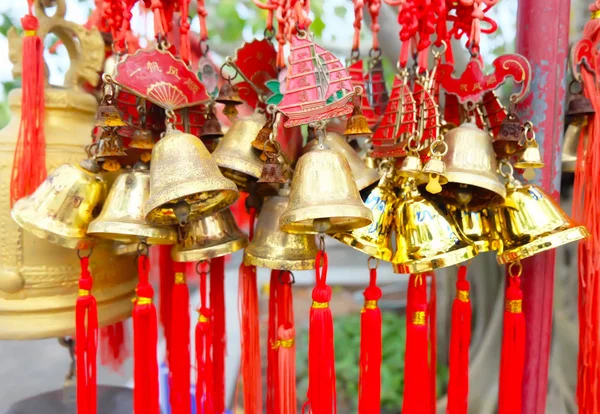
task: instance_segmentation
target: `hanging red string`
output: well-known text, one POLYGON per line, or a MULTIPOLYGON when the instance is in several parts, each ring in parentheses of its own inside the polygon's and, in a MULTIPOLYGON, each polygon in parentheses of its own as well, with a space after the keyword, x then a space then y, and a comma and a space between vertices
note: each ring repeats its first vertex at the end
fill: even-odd
POLYGON ((185 263, 180 263, 174 262, 173 271, 174 284, 172 290, 171 352, 169 364, 171 376, 171 383, 169 396, 170 400, 171 408, 173 414, 189 414, 191 409, 190 402, 190 324, 189 301, 189 292, 185 275, 185 263))
POLYGON ((354 13, 355 17, 353 25, 354 29, 353 42, 352 47, 352 51, 355 53, 359 52, 360 46, 360 33, 362 24, 363 16, 363 9, 365 5, 364 0, 353 0, 354 13))
POLYGON ((30 194, 37 188, 46 177, 45 142, 44 124, 45 116, 45 82, 43 53, 44 47, 41 38, 36 34, 40 24, 33 14, 33 0, 28 0, 28 13, 21 20, 24 31, 24 35, 22 43, 22 90, 21 105, 22 111, 18 137, 15 150, 11 175, 11 207, 17 200, 30 194))
POLYGON ((209 414, 216 414, 213 402, 213 367, 212 356, 213 346, 212 313, 207 304, 207 262, 200 262, 200 304, 199 315, 195 333, 197 378, 196 385, 196 413, 209 414))
POLYGON ((289 272, 281 272, 279 277, 277 298, 278 300, 277 309, 279 326, 277 331, 278 341, 277 345, 278 355, 278 372, 277 377, 278 381, 279 407, 277 414, 295 414, 297 409, 296 392, 296 369, 295 364, 296 352, 294 320, 292 287, 294 280, 293 275, 289 272))
POLYGON ((212 400, 215 412, 221 414, 225 412, 226 406, 225 362, 227 345, 226 330, 225 289, 224 285, 225 277, 225 256, 211 259, 210 266, 211 271, 210 282, 210 304, 212 313, 213 337, 213 348, 212 352, 213 366, 213 396, 212 400))
POLYGON ((523 293, 520 288, 521 264, 517 262, 509 265, 508 288, 506 289, 502 345, 500 367, 499 402, 498 414, 520 414, 522 409, 522 383, 525 354, 525 319, 522 310, 523 293))
POLYGON ((428 277, 430 278, 430 302, 428 308, 429 337, 430 363, 430 386, 431 408, 431 413, 436 414, 437 410, 437 386, 436 382, 437 376, 437 328, 436 324, 437 314, 437 298, 435 274, 433 271, 428 273, 428 277))
POLYGON ((95 414, 97 411, 96 380, 96 367, 98 332, 98 326, 97 305, 96 300, 91 293, 93 282, 89 269, 89 256, 84 257, 80 257, 81 273, 79 281, 79 292, 76 304, 76 345, 77 383, 77 410, 78 414, 95 414))
POLYGON ((456 296, 453 303, 452 310, 452 320, 451 325, 449 373, 447 414, 468 414, 469 368, 469 352, 471 333, 471 305, 469 297, 470 285, 466 279, 467 267, 462 265, 458 271, 456 286, 456 296))
POLYGON ((158 259, 160 286, 160 309, 160 322, 163 328, 163 333, 166 343, 167 362, 170 367, 170 358, 172 354, 171 349, 171 339, 172 303, 174 280, 174 264, 170 253, 172 246, 166 245, 154 246, 152 251, 158 255, 158 259))
POLYGON ((267 414, 278 414, 280 409, 280 404, 278 400, 279 392, 278 388, 279 384, 278 375, 278 356, 279 352, 278 329, 279 328, 277 310, 278 300, 277 293, 279 289, 279 278, 282 273, 278 270, 271 270, 269 288, 268 319, 267 363, 267 387, 266 406, 267 414))
MULTIPOLYGON (((199 18, 200 30, 200 41, 205 43, 208 39, 208 32, 206 22, 206 18, 208 13, 205 7, 205 0, 197 0, 197 13, 199 18)), ((204 54, 204 49, 200 51, 204 54)))
POLYGON ((369 11, 371 18, 372 44, 372 50, 377 51, 379 50, 379 41, 378 37, 380 29, 379 20, 379 14, 381 6, 381 0, 367 0, 369 11))
POLYGON ((133 311, 134 347, 134 414, 160 414, 159 402, 157 347, 157 318, 156 309, 153 303, 154 290, 148 280, 149 270, 149 260, 147 254, 140 254, 138 261, 138 276, 139 280, 136 291, 137 295, 133 311))
POLYGON ((180 0, 180 50, 179 50, 181 59, 188 65, 190 65, 191 53, 191 48, 189 36, 189 33, 191 26, 188 20, 188 12, 189 4, 190 0, 180 0))
MULTIPOLYGON (((381 413, 381 375, 382 353, 382 313, 378 306, 378 302, 382 295, 382 291, 377 285, 377 266, 370 268, 370 282, 363 294, 365 299, 363 307, 361 311, 361 329, 360 344, 358 414, 381 413)), ((370 262, 374 258, 368 258, 370 262)))
POLYGON ((100 329, 100 348, 101 354, 100 356, 101 364, 108 367, 115 372, 120 372, 124 362, 130 355, 130 351, 128 347, 128 339, 127 330, 123 322, 122 321, 106 326, 100 329))

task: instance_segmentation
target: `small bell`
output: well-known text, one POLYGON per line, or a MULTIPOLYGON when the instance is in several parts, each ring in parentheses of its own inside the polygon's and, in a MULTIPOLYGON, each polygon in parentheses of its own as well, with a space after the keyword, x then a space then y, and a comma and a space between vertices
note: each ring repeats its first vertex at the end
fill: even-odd
POLYGON ((354 138, 359 137, 370 137, 373 133, 369 127, 368 122, 366 118, 362 113, 359 107, 355 104, 351 117, 348 119, 345 132, 344 133, 345 136, 354 138))
POLYGON ((535 135, 532 124, 529 122, 525 124, 525 128, 523 134, 525 137, 525 150, 520 154, 519 159, 514 165, 516 168, 525 169, 523 176, 526 180, 531 180, 535 178, 535 173, 532 169, 543 168, 544 164, 541 158, 539 147, 535 138, 535 135), (531 131, 531 135, 527 132, 531 131))
POLYGON ((521 150, 522 148, 519 142, 523 129, 523 124, 516 114, 509 112, 505 119, 503 120, 498 134, 493 141, 493 147, 497 157, 500 158, 504 158, 509 157, 521 150))
POLYGON ((441 138, 433 142, 430 147, 430 153, 431 157, 422 170, 423 174, 429 175, 429 180, 425 190, 432 194, 439 194, 442 190, 442 185, 446 184, 449 181, 445 175, 445 164, 442 160, 442 157, 448 152, 448 146, 441 138))
POLYGON ((589 99, 579 93, 578 95, 576 95, 569 101, 568 108, 566 112, 566 116, 569 120, 576 117, 594 115, 595 111, 589 99))
POLYGON ((119 157, 126 156, 127 154, 124 149, 122 143, 120 139, 113 129, 104 129, 100 137, 98 144, 98 148, 96 154, 96 158, 102 160, 108 157, 119 157))
POLYGON ((130 148, 143 149, 152 149, 154 146, 154 141, 152 131, 144 128, 145 129, 136 129, 133 134, 131 142, 129 146, 130 148))
POLYGON ((223 112, 227 117, 231 119, 237 116, 238 112, 235 106, 242 104, 243 102, 240 97, 238 86, 231 84, 230 78, 227 83, 222 86, 216 99, 216 101, 225 105, 223 112))
MULTIPOLYGON (((269 118, 262 128, 261 128, 256 137, 252 142, 252 146, 256 149, 260 151, 264 151, 265 147, 268 143, 271 135, 273 132, 273 127, 274 123, 272 118, 269 118)), ((265 159, 262 161, 266 161, 266 157, 265 159)))
POLYGON ((220 123, 217 118, 214 112, 214 108, 211 107, 208 111, 205 122, 202 128, 202 131, 200 137, 203 140, 212 140, 217 139, 223 137, 223 134, 220 123))
POLYGON ((286 182, 286 181, 283 165, 279 162, 276 154, 269 153, 267 156, 267 162, 263 166, 260 179, 259 178, 258 183, 271 183, 282 184, 286 182))
POLYGON ((101 104, 98 108, 96 114, 96 126, 98 126, 106 128, 110 128, 127 126, 127 123, 123 119, 121 112, 115 105, 111 104, 101 104))

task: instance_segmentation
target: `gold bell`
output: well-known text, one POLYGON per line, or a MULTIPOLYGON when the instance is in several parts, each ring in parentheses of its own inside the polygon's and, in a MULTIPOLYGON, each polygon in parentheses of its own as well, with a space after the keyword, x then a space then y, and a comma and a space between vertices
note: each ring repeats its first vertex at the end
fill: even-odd
POLYGON ((120 139, 115 133, 114 131, 105 129, 102 133, 98 143, 98 147, 96 155, 97 158, 102 159, 109 157, 118 157, 127 156, 127 154, 124 150, 122 143, 120 139))
POLYGON ((264 124, 266 120, 264 116, 256 111, 252 116, 235 120, 213 153, 212 156, 215 161, 225 176, 235 182, 240 190, 247 190, 249 181, 255 181, 262 176, 263 163, 259 157, 258 151, 251 144, 264 124))
POLYGON ((392 256, 391 235, 393 227, 393 216, 395 204, 397 199, 394 188, 393 172, 391 166, 382 176, 377 187, 373 189, 366 199, 365 204, 371 211, 373 215, 373 221, 371 225, 356 229, 349 232, 340 233, 336 233, 332 235, 335 239, 356 249, 370 256, 386 261, 390 261, 392 256))
POLYGON ((297 163, 291 184, 290 201, 288 207, 280 218, 281 230, 292 233, 336 233, 348 231, 369 225, 372 221, 372 214, 362 201, 348 161, 342 154, 328 148, 323 144, 313 145, 310 151, 301 156, 297 163))
POLYGON ((452 205, 447 205, 448 210, 454 219, 455 223, 467 238, 474 243, 479 253, 500 249, 500 244, 497 233, 494 230, 495 219, 492 212, 488 209, 484 209, 480 211, 468 211, 462 210, 452 205))
POLYGON ((408 153, 405 158, 404 158, 400 167, 397 171, 397 173, 400 177, 416 179, 418 181, 422 181, 423 177, 423 167, 420 155, 419 154, 419 144, 416 136, 414 135, 408 139, 407 143, 408 153))
POLYGON ((497 257, 499 263, 504 264, 524 259, 547 250, 556 248, 562 245, 582 239, 589 236, 587 229, 583 226, 576 225, 561 209, 552 198, 539 187, 532 184, 524 185, 510 176, 507 185, 507 195, 505 205, 498 207, 497 214, 503 247, 497 257))
POLYGON ((288 206, 289 200, 289 190, 283 188, 278 195, 268 198, 265 202, 259 215, 253 239, 245 250, 244 259, 244 264, 273 269, 293 271, 298 270, 309 270, 314 269, 317 250, 314 236, 305 234, 291 234, 281 231, 279 227, 279 219, 288 206))
POLYGON ((131 142, 129 146, 130 148, 143 149, 152 149, 154 146, 154 141, 152 131, 147 129, 136 129, 133 134, 131 142))
POLYGON ((172 248, 171 255, 174 261, 181 262, 190 262, 206 260, 230 254, 246 247, 248 243, 248 238, 239 228, 230 209, 226 209, 191 223, 181 229, 182 235, 180 241, 172 248))
POLYGON ((268 149, 274 150, 274 148, 269 148, 268 144, 270 137, 273 132, 273 127, 274 123, 272 118, 269 118, 260 130, 257 135, 255 139, 251 143, 254 148, 260 151, 264 151, 266 144, 268 149))
POLYGON ((525 169, 523 176, 526 180, 531 180, 536 177, 533 169, 545 167, 542 161, 540 151, 535 136, 531 122, 526 122, 524 128, 523 134, 525 138, 525 150, 521 153, 518 161, 513 165, 517 168, 525 169))
POLYGON ((359 137, 370 137, 373 133, 369 127, 368 122, 366 118, 362 113, 359 107, 355 105, 351 116, 348 120, 344 134, 346 136, 354 138, 359 137))
POLYGON ((99 237, 126 243, 133 243, 140 240, 144 240, 149 244, 175 244, 177 240, 177 234, 175 230, 167 227, 153 225, 146 223, 142 209, 149 196, 150 188, 150 174, 147 168, 139 162, 134 169, 120 174, 112 186, 100 215, 88 226, 88 234, 99 237))
POLYGON ((19 226, 40 238, 67 248, 76 249, 88 249, 94 244, 93 239, 87 236, 88 225, 99 212, 99 208, 106 195, 106 183, 98 176, 74 165, 64 164, 53 171, 33 194, 17 201, 11 211, 12 218, 19 226))
POLYGON ((175 224, 184 224, 201 216, 213 213, 222 210, 235 202, 239 195, 237 188, 234 183, 223 176, 202 141, 193 135, 174 130, 168 124, 166 134, 154 147, 152 153, 152 162, 150 170, 150 195, 144 206, 144 214, 147 221, 154 224, 164 225, 175 224))
POLYGON ((205 123, 204 123, 200 137, 204 140, 212 140, 217 139, 223 137, 223 134, 220 123, 217 118, 214 112, 214 108, 211 107, 207 113, 205 123))
POLYGON ((396 234, 396 252, 393 258, 394 273, 420 273, 454 265, 472 259, 477 253, 477 248, 462 233, 442 212, 438 207, 421 196, 413 179, 407 179, 402 187, 402 192, 394 218, 396 234))
MULTIPOLYGON (((581 133, 587 124, 587 120, 584 116, 576 120, 570 122, 565 132, 564 137, 561 158, 563 172, 575 172, 578 156, 578 149, 581 133)), ((587 136, 584 137, 587 141, 587 136)))
MULTIPOLYGON (((351 172, 358 187, 359 191, 378 181, 380 177, 378 170, 367 167, 365 163, 354 149, 350 145, 342 135, 332 132, 327 132, 323 140, 323 144, 332 150, 340 154, 346 159, 350 166, 351 172)), ((303 149, 302 154, 308 153, 319 145, 319 139, 310 140, 303 149)))
POLYGON ((506 195, 505 187, 497 175, 497 168, 496 155, 493 148, 490 135, 477 127, 474 123, 468 122, 448 132, 444 139, 448 147, 448 152, 443 158, 446 168, 446 176, 449 182, 444 186, 440 195, 450 202, 456 202, 463 208, 467 208, 471 210, 479 210, 487 206, 501 203, 506 195))
POLYGON ((442 160, 442 157, 448 152, 448 145, 441 139, 433 141, 430 147, 430 153, 431 157, 425 165, 422 171, 422 173, 429 176, 428 185, 427 183, 426 190, 432 194, 437 194, 442 191, 442 185, 446 184, 448 180, 444 173, 446 169, 445 164, 442 160))

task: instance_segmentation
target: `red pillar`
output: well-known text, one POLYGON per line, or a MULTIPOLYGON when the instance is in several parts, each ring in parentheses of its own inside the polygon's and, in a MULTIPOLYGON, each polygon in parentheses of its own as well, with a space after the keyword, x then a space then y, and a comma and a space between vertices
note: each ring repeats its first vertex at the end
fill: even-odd
MULTIPOLYGON (((526 57, 531 64, 533 78, 530 92, 525 102, 519 105, 521 120, 531 120, 536 128, 536 137, 541 148, 545 166, 542 170, 537 172, 536 183, 540 185, 555 199, 559 198, 561 166, 561 145, 563 130, 564 103, 566 88, 565 74, 567 65, 570 1, 560 0, 519 0, 517 22, 517 38, 516 51, 526 57)), ((525 366, 523 384, 523 414, 545 414, 551 339, 552 312, 555 266, 555 251, 550 251, 523 261, 523 306, 527 326, 525 366)))

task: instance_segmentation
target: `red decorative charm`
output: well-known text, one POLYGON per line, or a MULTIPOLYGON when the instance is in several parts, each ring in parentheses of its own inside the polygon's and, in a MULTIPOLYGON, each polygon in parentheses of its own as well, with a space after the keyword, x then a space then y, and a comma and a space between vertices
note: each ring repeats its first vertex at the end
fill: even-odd
POLYGON ((241 48, 237 50, 235 64, 239 70, 248 81, 245 80, 236 84, 239 90, 240 97, 254 109, 261 104, 256 89, 263 94, 268 95, 270 92, 265 83, 269 80, 277 78, 277 53, 272 44, 268 39, 255 40, 250 43, 245 43, 241 48))
POLYGON ((362 97, 361 102, 361 110, 368 122, 369 127, 372 128, 378 123, 379 117, 371 106, 368 98, 365 85, 366 83, 365 73, 363 71, 363 61, 359 60, 347 68, 352 79, 352 83, 355 87, 359 87, 363 89, 362 97))
POLYGON ((195 74, 185 64, 182 60, 176 58, 169 52, 154 49, 152 50, 141 50, 133 55, 129 55, 116 66, 115 83, 134 94, 147 100, 165 109, 175 110, 181 108, 199 105, 210 100, 203 85, 195 74))

